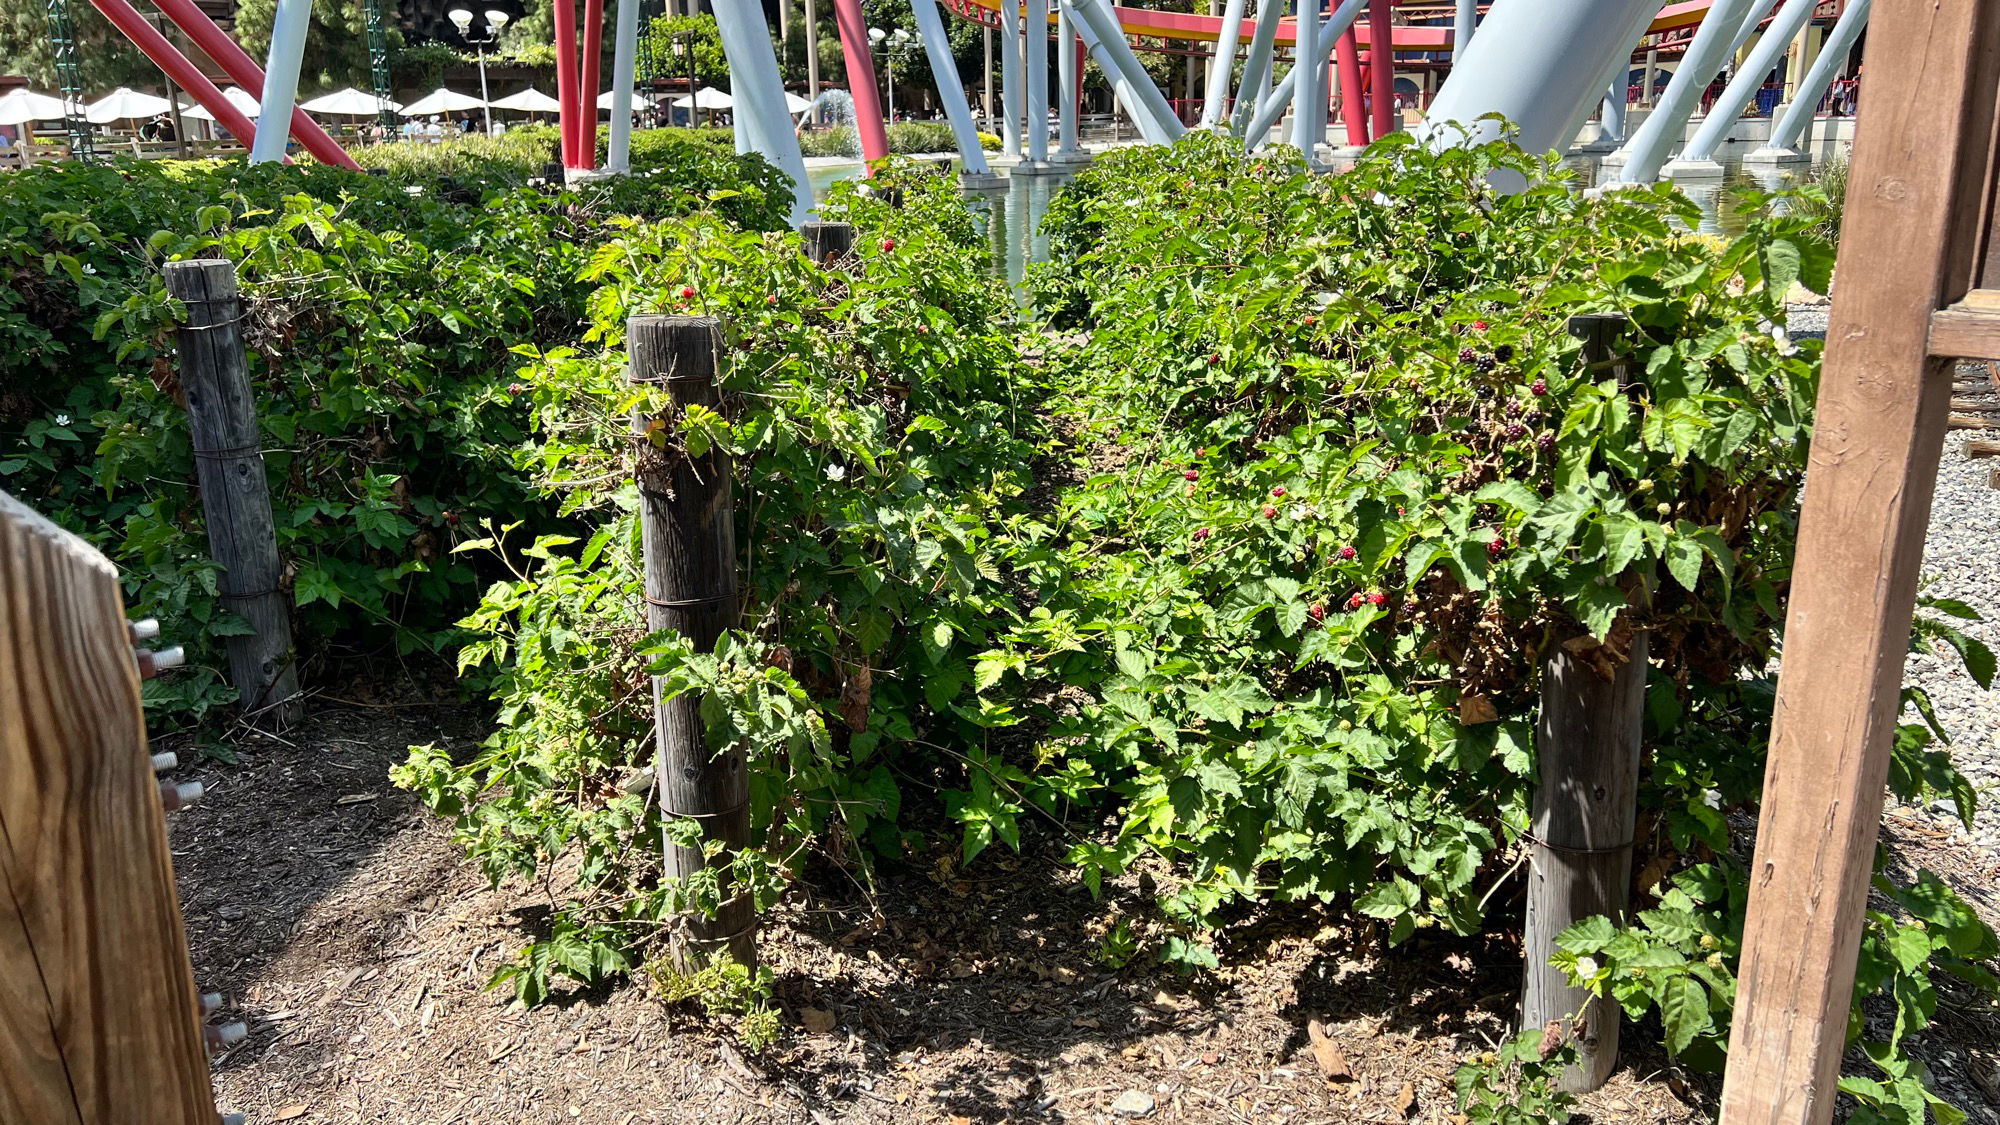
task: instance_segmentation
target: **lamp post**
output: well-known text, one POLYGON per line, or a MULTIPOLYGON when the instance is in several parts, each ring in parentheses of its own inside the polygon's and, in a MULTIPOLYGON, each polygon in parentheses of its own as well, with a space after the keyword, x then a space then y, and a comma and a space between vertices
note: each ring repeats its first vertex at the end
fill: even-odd
POLYGON ((484 13, 486 24, 483 35, 476 38, 470 34, 473 14, 469 10, 458 8, 448 12, 448 17, 458 30, 463 40, 474 47, 477 53, 485 133, 490 138, 493 132, 484 56, 484 47, 496 43, 510 18, 505 11, 489 10, 484 13))
POLYGON ((700 123, 696 81, 695 58, 695 31, 690 30, 673 33, 675 51, 683 57, 687 67, 688 89, 688 106, 689 122, 691 127, 698 127, 700 123))
POLYGON ((921 40, 906 29, 899 28, 892 34, 886 33, 880 27, 869 30, 870 39, 882 48, 887 78, 887 115, 890 124, 895 123, 894 90, 894 73, 893 50, 921 40))

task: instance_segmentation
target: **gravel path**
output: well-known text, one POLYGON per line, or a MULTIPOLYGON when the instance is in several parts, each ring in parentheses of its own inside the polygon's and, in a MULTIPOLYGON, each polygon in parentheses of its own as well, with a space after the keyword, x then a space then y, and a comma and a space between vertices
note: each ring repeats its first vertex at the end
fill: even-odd
MULTIPOLYGON (((1960 600, 1975 609, 1985 620, 1954 623, 2000 653, 2000 492, 1987 484, 1993 462, 1967 458, 1961 448, 1967 440, 2000 438, 2000 431, 1953 431, 1948 437, 1941 461, 1925 549, 1921 593, 1926 596, 1960 600)), ((1927 810, 1934 823, 1953 832, 1956 839, 1982 847, 1990 858, 2000 858, 2000 691, 1985 691, 1971 678, 1955 651, 1941 648, 1909 655, 1905 682, 1926 690, 1948 735, 1958 768, 1970 779, 1979 795, 1974 831, 1968 837, 1951 802, 1940 802, 1927 810)), ((1794 337, 1825 337, 1827 306, 1793 306, 1788 324, 1794 337)))

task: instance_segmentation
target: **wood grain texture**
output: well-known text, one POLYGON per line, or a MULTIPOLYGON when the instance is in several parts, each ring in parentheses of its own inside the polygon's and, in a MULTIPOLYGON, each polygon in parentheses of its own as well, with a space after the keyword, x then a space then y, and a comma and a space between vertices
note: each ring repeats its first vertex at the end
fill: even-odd
POLYGON ((1601 914, 1622 921, 1628 901, 1648 652, 1644 633, 1632 640, 1629 658, 1608 681, 1586 660, 1560 649, 1545 665, 1536 743, 1537 783, 1534 795, 1524 944, 1526 967, 1522 1007, 1522 1026, 1537 1029, 1557 1020, 1579 1047, 1579 1063, 1564 1073, 1560 1085, 1574 1093, 1596 1089, 1608 1079, 1618 1060, 1619 1005, 1594 997, 1588 989, 1569 985, 1564 972, 1549 965, 1557 935, 1577 921, 1601 914))
POLYGON ((139 684, 116 571, 99 553, 0 492, 0 878, 6 898, 0 900, 0 1121, 89 1125, 215 1125, 214 1109, 190 963, 139 702, 139 684))
POLYGON ((1756 849, 1722 1111, 1724 1125, 1826 1123, 1832 1114, 1919 568, 1946 423, 1951 361, 1930 356, 1933 313, 1964 296, 1975 271, 2000 77, 2000 7, 1989 0, 1881 0, 1874 9, 1868 45, 1870 96, 1863 103, 1854 147, 1833 306, 1807 479, 1756 849))
POLYGON ((167 263, 163 270, 167 290, 186 305, 187 317, 178 334, 181 379, 211 555, 223 568, 218 580, 223 605, 249 623, 253 633, 226 638, 231 682, 239 691, 241 709, 257 724, 271 730, 289 729, 303 714, 291 629, 289 596, 281 587, 282 572, 252 390, 239 323, 242 311, 233 264, 224 260, 207 259, 167 263))
POLYGON ((1927 347, 1929 355, 1941 358, 2000 359, 2000 309, 1979 307, 1960 302, 1931 316, 1927 347))
MULTIPOLYGON (((732 463, 726 451, 715 447, 699 458, 676 448, 662 450, 644 436, 663 420, 668 434, 675 432, 676 416, 690 404, 720 409, 717 367, 721 345, 718 321, 707 317, 641 316, 628 321, 629 379, 636 384, 665 384, 672 405, 669 417, 635 414, 634 427, 640 436, 637 466, 647 619, 652 631, 670 630, 685 636, 697 651, 711 651, 721 634, 736 623, 739 609, 733 522, 732 463)), ((698 697, 690 693, 662 702, 659 678, 655 678, 656 774, 663 812, 671 818, 692 818, 702 826, 705 839, 724 842, 723 863, 749 840, 747 765, 740 748, 716 755, 709 747, 698 697)), ((747 894, 728 899, 715 919, 687 916, 673 944, 674 959, 684 969, 697 968, 721 948, 742 965, 755 965, 754 912, 747 894)), ((701 870, 707 863, 699 849, 680 847, 666 841, 666 875, 677 879, 701 870)))
POLYGON ((852 253, 855 241, 855 229, 850 223, 810 221, 801 225, 801 235, 804 253, 814 262, 829 267, 848 258, 852 253))

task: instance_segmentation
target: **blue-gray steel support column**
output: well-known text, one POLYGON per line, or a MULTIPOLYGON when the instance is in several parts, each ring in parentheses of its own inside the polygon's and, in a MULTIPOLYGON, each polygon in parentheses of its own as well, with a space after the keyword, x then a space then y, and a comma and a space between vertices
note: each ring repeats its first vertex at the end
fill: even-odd
POLYGON ((1649 183, 1656 179, 1675 141, 1679 140, 1703 93, 1731 53, 1730 39, 1745 20, 1745 13, 1764 4, 1767 0, 1718 0, 1705 17, 1652 113, 1648 116, 1621 150, 1624 162, 1619 179, 1627 183, 1649 183))
POLYGON ((1062 0, 1064 7, 1071 12, 1086 43, 1113 84, 1119 100, 1133 119, 1143 138, 1150 143, 1172 143, 1185 133, 1185 129, 1158 87, 1140 64, 1127 41, 1108 0, 1062 0))
POLYGON ((1718 178, 1723 174, 1720 165, 1714 161, 1714 153, 1754 97, 1800 30, 1811 18, 1819 0, 1788 0, 1721 96, 1713 103, 1707 116, 1679 157, 1663 170, 1668 177, 1686 176, 1718 178))
POLYGON ((1206 96, 1200 120, 1201 128, 1214 128, 1220 120, 1224 105, 1229 98, 1245 5, 1245 0, 1227 0, 1208 78, 1206 96))
POLYGON ((631 169, 629 157, 633 98, 636 76, 639 18, 639 4, 630 0, 618 4, 614 29, 614 55, 611 78, 612 105, 605 168, 613 173, 626 173, 631 169))
MULTIPOLYGON (((1644 35, 1654 16, 1654 11, 1640 9, 1633 14, 1633 18, 1622 39, 1628 47, 1609 59, 1596 86, 1598 91, 1606 91, 1612 88, 1616 80, 1628 75, 1632 50, 1644 35)), ((1593 112, 1602 106, 1604 97, 1588 98, 1577 106, 1574 118, 1559 135, 1563 144, 1573 141, 1593 112)), ((1620 92, 1622 111, 1622 86, 1620 92)))
POLYGON ((1232 118, 1233 123, 1247 144, 1254 146, 1261 142, 1262 135, 1247 131, 1247 127, 1264 102, 1272 69, 1276 33, 1283 13, 1283 0, 1258 0, 1255 28, 1245 63, 1245 69, 1232 118))
POLYGON ((1772 14, 1774 5, 1773 0, 1758 0, 1747 13, 1731 40, 1727 56, 1732 59, 1764 20, 1772 14))
POLYGON ((1026 0, 1024 24, 1025 44, 1025 122, 1027 159, 1038 168, 1048 164, 1048 0, 1026 0))
POLYGON ((1021 51, 1019 0, 1001 0, 999 7, 1001 19, 1001 33, 998 38, 1002 65, 1001 81, 1002 85, 1001 98, 1003 116, 1001 136, 1003 152, 1017 158, 1022 156, 1022 140, 1021 125, 1024 96, 1021 51))
POLYGON ((1814 120, 1818 104, 1837 75, 1868 19, 1872 0, 1851 0, 1822 45, 1818 58, 1798 85, 1795 98, 1776 124, 1767 145, 1747 155, 1746 161, 1764 163, 1802 162, 1810 158, 1798 149, 1802 139, 1814 120))
POLYGON ((1077 57, 1077 39, 1072 16, 1058 5, 1057 19, 1059 142, 1057 155, 1059 159, 1074 161, 1083 155, 1078 142, 1077 108, 1080 90, 1080 69, 1077 57))
POLYGON ((1296 15, 1295 63, 1290 74, 1294 76, 1292 145, 1300 150, 1309 166, 1313 163, 1318 143, 1324 134, 1325 122, 1324 63, 1317 62, 1320 25, 1319 12, 1321 0, 1297 0, 1296 15))
POLYGON ((1453 63, 1455 67, 1464 50, 1474 38, 1478 20, 1477 15, 1477 0, 1457 0, 1454 30, 1453 63))
POLYGON ((1491 7, 1475 38, 1436 97, 1419 136, 1432 145, 1455 145, 1465 138, 1475 143, 1496 138, 1500 127, 1479 118, 1500 113, 1518 129, 1519 143, 1530 152, 1544 152, 1567 143, 1573 134, 1563 135, 1604 91, 1607 62, 1630 51, 1644 22, 1658 10, 1658 0, 1499 0, 1491 7))
POLYGON ((758 0, 713 0, 711 7, 728 64, 735 119, 734 134, 737 152, 761 154, 791 179, 794 200, 788 219, 795 228, 810 217, 814 201, 795 130, 783 96, 784 90, 762 5, 758 0))
POLYGON ((990 173, 957 69, 944 25, 935 0, 911 0, 912 12, 933 73, 937 80, 938 93, 960 151, 962 173, 981 177, 990 173))
MULTIPOLYGON (((1257 108, 1244 134, 1251 147, 1256 147, 1256 138, 1262 138, 1285 112, 1292 98, 1300 67, 1294 66, 1257 108)), ((1339 40, 1366 9, 1367 0, 1346 0, 1319 29, 1317 49, 1319 71, 1323 73, 1339 40)))
POLYGON ((303 53, 311 14, 312 0, 279 0, 275 15, 260 102, 262 111, 258 119, 249 157, 251 163, 282 162, 285 158, 303 53))

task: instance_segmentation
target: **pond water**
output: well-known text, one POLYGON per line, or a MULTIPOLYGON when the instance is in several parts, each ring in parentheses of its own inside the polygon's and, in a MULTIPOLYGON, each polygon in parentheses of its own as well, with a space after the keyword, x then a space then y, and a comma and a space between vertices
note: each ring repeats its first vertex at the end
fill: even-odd
MULTIPOLYGON (((1048 244, 1038 228, 1053 196, 1071 176, 1070 172, 1026 177, 1006 177, 1000 186, 966 193, 968 205, 984 222, 992 244, 994 272, 1017 285, 1024 279, 1028 265, 1047 260, 1048 244)), ((1729 195, 1742 188, 1777 190, 1803 181, 1809 174, 1804 166, 1793 165, 1781 170, 1745 167, 1740 160, 1724 160, 1725 176, 1722 181, 1684 182, 1679 187, 1703 213, 1697 231, 1732 236, 1742 232, 1744 220, 1727 205, 1729 195)), ((860 177, 864 166, 855 161, 808 166, 808 176, 817 198, 824 198, 833 182, 860 177)), ((1573 156, 1565 162, 1578 171, 1581 186, 1594 186, 1600 169, 1595 156, 1573 156)))

